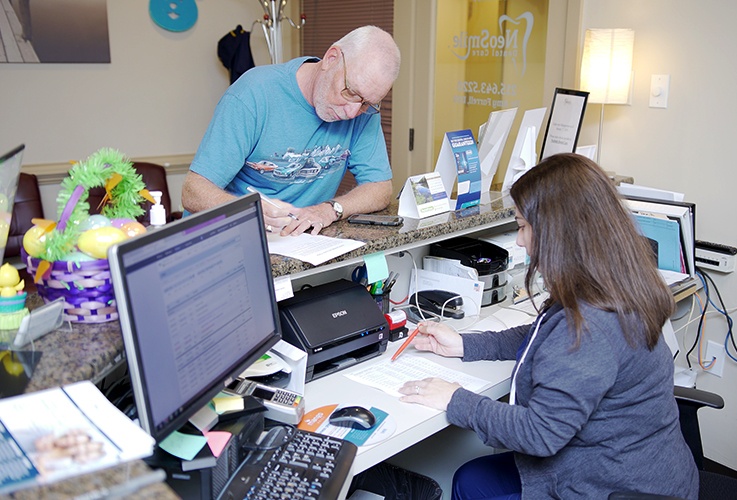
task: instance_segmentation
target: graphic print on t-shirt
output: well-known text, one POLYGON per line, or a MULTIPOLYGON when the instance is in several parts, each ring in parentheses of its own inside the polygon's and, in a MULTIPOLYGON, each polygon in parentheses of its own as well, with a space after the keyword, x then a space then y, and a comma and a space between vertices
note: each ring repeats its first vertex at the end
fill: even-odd
POLYGON ((271 156, 257 161, 246 161, 246 165, 274 182, 291 184, 312 182, 316 179, 336 174, 343 175, 346 163, 350 155, 350 150, 341 148, 341 144, 334 147, 328 146, 322 146, 306 150, 300 153, 289 147, 284 153, 275 153, 271 156))

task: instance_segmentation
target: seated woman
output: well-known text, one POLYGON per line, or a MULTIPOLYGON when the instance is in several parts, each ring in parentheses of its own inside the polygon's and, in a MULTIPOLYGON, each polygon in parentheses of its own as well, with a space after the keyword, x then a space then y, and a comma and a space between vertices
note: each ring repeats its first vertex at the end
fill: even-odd
POLYGON ((512 375, 509 403, 499 402, 463 389, 457 384, 434 378, 407 383, 402 388, 403 400, 447 411, 449 423, 474 430, 486 445, 512 451, 479 458, 464 465, 454 474, 453 499, 528 498, 606 498, 611 491, 635 491, 695 499, 698 495, 698 473, 682 434, 673 389, 673 360, 660 331, 674 309, 673 297, 659 274, 650 249, 606 174, 593 162, 576 154, 552 155, 522 176, 511 188, 519 229, 516 243, 526 248, 531 261, 524 281, 528 293, 538 271, 549 293, 534 324, 502 331, 460 335, 447 325, 423 322, 413 343, 417 349, 468 360, 517 360, 512 375))

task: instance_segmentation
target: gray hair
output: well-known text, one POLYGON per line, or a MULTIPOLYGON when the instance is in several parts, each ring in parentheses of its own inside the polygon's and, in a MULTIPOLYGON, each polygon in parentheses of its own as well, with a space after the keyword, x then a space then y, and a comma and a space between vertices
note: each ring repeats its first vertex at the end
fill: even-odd
POLYGON ((342 49, 346 57, 377 58, 382 62, 387 73, 391 77, 392 81, 396 80, 399 73, 401 58, 399 48, 391 35, 384 30, 376 26, 366 25, 355 29, 333 44, 342 49))

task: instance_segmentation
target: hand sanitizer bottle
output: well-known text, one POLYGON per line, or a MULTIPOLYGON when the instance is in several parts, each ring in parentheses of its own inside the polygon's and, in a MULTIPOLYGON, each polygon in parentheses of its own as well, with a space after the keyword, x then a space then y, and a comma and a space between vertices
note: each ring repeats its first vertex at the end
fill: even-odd
POLYGON ((151 196, 155 199, 155 204, 151 206, 150 211, 150 226, 161 226, 165 225, 166 221, 166 209, 161 205, 162 191, 150 191, 151 196))

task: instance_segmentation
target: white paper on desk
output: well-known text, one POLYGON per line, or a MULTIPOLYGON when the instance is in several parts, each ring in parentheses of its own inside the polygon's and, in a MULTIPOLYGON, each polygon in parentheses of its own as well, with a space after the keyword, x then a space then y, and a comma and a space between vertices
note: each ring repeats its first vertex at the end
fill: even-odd
POLYGON ((382 362, 370 365, 361 370, 344 374, 346 377, 356 382, 379 389, 387 393, 399 397, 403 395, 398 391, 405 382, 421 380, 430 377, 435 377, 451 382, 457 382, 467 389, 477 393, 482 391, 489 386, 490 382, 484 380, 459 371, 447 368, 420 356, 405 353, 394 361, 386 357, 382 362))
POLYGON ((660 274, 668 286, 674 285, 690 278, 690 275, 683 273, 662 269, 658 269, 660 274))
POLYGON ((280 236, 271 232, 268 236, 269 252, 304 261, 316 266, 365 245, 365 243, 360 241, 342 238, 334 238, 321 235, 315 235, 303 233, 298 236, 280 236))
POLYGON ((474 268, 462 264, 460 260, 451 259, 437 256, 425 256, 423 259, 423 269, 426 270, 473 280, 478 282, 478 271, 474 268))
POLYGON ((501 308, 491 315, 473 324, 462 331, 469 332, 501 331, 521 325, 531 323, 535 318, 524 312, 507 308, 501 308))
POLYGON ((443 290, 451 292, 460 296, 463 300, 463 304, 462 308, 466 316, 479 315, 483 296, 483 282, 435 272, 419 268, 416 272, 417 279, 413 268, 410 280, 410 296, 415 290, 415 283, 418 291, 429 290, 443 290))

